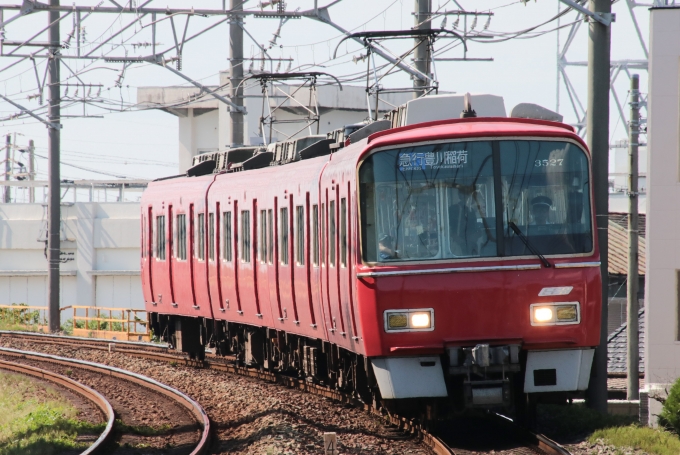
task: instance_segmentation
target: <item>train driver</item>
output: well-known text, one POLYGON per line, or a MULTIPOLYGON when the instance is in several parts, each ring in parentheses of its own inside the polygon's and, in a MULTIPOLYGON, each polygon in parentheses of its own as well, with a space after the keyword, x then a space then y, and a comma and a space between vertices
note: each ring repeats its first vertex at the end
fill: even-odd
POLYGON ((533 219, 532 225, 539 226, 551 224, 548 220, 550 210, 552 206, 552 200, 548 196, 541 195, 534 197, 531 201, 531 212, 533 219))
POLYGON ((393 249, 394 247, 394 242, 392 238, 389 234, 382 234, 379 239, 379 256, 381 260, 396 259, 398 258, 398 250, 393 249))

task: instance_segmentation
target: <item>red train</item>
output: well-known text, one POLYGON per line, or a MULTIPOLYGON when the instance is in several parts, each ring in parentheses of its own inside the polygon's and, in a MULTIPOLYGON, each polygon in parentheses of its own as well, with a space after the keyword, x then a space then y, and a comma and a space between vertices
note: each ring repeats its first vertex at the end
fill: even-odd
POLYGON ((243 364, 284 372, 353 392, 366 402, 436 404, 441 409, 522 406, 529 394, 563 394, 587 389, 594 347, 599 343, 601 279, 592 198, 590 156, 585 144, 568 125, 540 120, 505 118, 471 118, 424 123, 379 131, 359 140, 361 129, 344 144, 316 137, 272 145, 268 149, 244 148, 202 156, 186 175, 157 180, 149 185, 142 198, 142 270, 144 297, 154 333, 193 357, 202 358, 208 345, 218 354, 233 355, 243 364))

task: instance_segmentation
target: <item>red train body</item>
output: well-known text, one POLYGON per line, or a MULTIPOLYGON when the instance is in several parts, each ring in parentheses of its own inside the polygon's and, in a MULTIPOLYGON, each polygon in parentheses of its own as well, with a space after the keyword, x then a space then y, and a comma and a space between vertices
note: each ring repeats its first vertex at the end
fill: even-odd
POLYGON ((589 156, 586 146, 570 127, 557 123, 519 119, 479 118, 428 123, 382 131, 329 155, 247 171, 165 179, 151 183, 142 198, 142 270, 144 298, 155 332, 182 350, 201 357, 205 345, 213 345, 218 353, 234 353, 241 362, 264 368, 286 370, 343 388, 352 387, 365 399, 398 399, 448 396, 456 406, 506 406, 530 393, 563 393, 586 389, 594 346, 599 344, 601 289, 589 156), (548 206, 547 222, 539 219, 540 205, 548 206))

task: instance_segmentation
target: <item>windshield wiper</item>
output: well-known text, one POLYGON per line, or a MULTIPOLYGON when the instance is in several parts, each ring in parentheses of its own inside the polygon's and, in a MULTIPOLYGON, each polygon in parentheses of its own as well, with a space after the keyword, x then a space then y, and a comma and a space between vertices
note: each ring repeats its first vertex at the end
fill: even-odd
POLYGON ((540 259, 544 266, 549 269, 553 265, 539 252, 532 245, 529 241, 524 235, 514 222, 510 221, 509 220, 508 224, 515 233, 522 241, 529 250, 540 259))

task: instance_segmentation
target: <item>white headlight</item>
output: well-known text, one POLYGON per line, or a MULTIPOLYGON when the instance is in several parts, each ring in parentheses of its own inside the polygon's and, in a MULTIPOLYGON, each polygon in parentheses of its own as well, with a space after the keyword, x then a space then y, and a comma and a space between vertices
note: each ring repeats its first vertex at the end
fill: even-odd
POLYGON ((430 319, 430 312, 415 312, 410 314, 411 324, 411 328, 429 328, 431 324, 430 319))
POLYGON ((548 322, 552 321, 553 317, 553 310, 549 307, 534 307, 534 322, 548 322))
POLYGON ((550 302, 530 305, 530 319, 532 325, 557 325, 580 324, 580 306, 579 302, 550 302))

